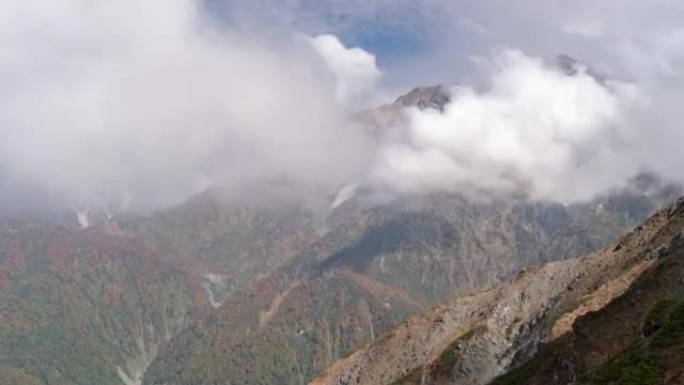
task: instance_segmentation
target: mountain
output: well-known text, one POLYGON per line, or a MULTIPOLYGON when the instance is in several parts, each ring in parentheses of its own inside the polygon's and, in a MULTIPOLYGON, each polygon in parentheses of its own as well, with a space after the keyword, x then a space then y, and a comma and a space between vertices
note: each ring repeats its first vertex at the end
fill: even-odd
POLYGON ((684 345, 682 321, 682 268, 684 261, 684 197, 675 204, 660 211, 611 247, 585 256, 523 270, 511 282, 471 295, 462 297, 410 318, 375 342, 333 365, 323 376, 314 380, 311 385, 336 384, 570 384, 574 383, 627 384, 682 383, 682 351, 684 345))
MULTIPOLYGON (((274 202, 268 205, 233 200, 219 188, 207 190, 176 207, 146 215, 94 213, 39 215, 11 219, 17 215, 0 215, 0 384, 165 384, 303 384, 324 372, 331 364, 388 333, 394 326, 441 303, 485 290, 491 297, 495 286, 516 276, 524 268, 531 272, 564 265, 552 261, 567 261, 607 246, 681 192, 645 173, 623 189, 586 203, 530 202, 521 197, 494 198, 475 202, 455 193, 399 198, 381 205, 368 203, 362 187, 343 190, 338 197, 302 206, 274 202)), ((451 97, 445 87, 418 88, 384 108, 400 120, 407 106, 440 110, 451 97)), ((549 277, 568 277, 570 273, 549 273, 549 277)), ((557 284, 553 278, 543 288, 557 284)))
POLYGON ((2 218, 0 236, 0 384, 176 384, 221 383, 228 377, 234 383, 303 383, 324 371, 332 362, 379 337, 406 318, 453 297, 501 282, 524 266, 573 257, 605 245, 668 197, 630 191, 580 206, 519 201, 472 203, 456 195, 440 195, 383 206, 365 206, 354 196, 322 217, 307 211, 236 207, 211 194, 201 194, 181 206, 147 216, 116 217, 83 229, 43 220, 2 218))
POLYGON ((375 126, 378 133, 383 133, 393 126, 401 122, 404 118, 406 108, 417 108, 421 110, 434 110, 442 112, 447 104, 451 101, 452 96, 450 88, 444 85, 434 85, 425 87, 417 87, 411 90, 407 93, 398 97, 393 103, 387 104, 373 109, 362 111, 359 115, 360 120, 375 126))
MULTIPOLYGON (((684 199, 667 211, 666 224, 645 244, 641 245, 642 258, 648 258, 649 262, 623 294, 602 306, 593 306, 590 312, 580 311, 571 330, 556 339, 548 341, 538 348, 538 352, 532 359, 496 380, 495 384, 565 384, 578 382, 596 384, 628 383, 635 384, 684 384, 684 283, 682 279, 684 272, 684 199)), ((620 243, 615 247, 621 249, 628 245, 620 243)))
POLYGON ((164 264, 159 255, 141 242, 128 238, 115 236, 95 230, 75 231, 59 226, 4 219, 0 221, 0 341, 0 383, 13 385, 48 384, 135 384, 158 351, 184 328, 192 310, 193 299, 188 287, 187 276, 182 272, 164 264))
POLYGON ((164 257, 166 261, 181 269, 203 275, 214 288, 220 290, 219 296, 224 297, 244 288, 257 279, 267 276, 284 263, 300 253, 318 238, 323 230, 321 220, 315 212, 298 207, 278 206, 269 208, 250 204, 235 204, 216 189, 209 189, 179 206, 143 217, 139 216, 127 216, 113 219, 105 224, 107 230, 142 240, 164 257))
POLYGON ((397 98, 393 105, 403 108, 410 107, 416 107, 422 110, 431 109, 443 111, 446 104, 448 104, 451 100, 451 94, 448 88, 443 85, 433 85, 435 86, 419 87, 413 89, 408 93, 397 98))
POLYGON ((319 239, 273 273, 229 298, 209 316, 196 320, 161 352, 146 374, 145 384, 218 384, 228 377, 233 384, 271 383, 300 385, 320 373, 337 359, 372 341, 409 316, 456 296, 486 288, 508 278, 524 267, 579 256, 608 244, 654 207, 650 198, 625 193, 586 205, 532 204, 519 201, 475 204, 457 196, 441 195, 414 202, 389 206, 365 208, 352 199, 333 211, 325 223, 326 232, 319 239))

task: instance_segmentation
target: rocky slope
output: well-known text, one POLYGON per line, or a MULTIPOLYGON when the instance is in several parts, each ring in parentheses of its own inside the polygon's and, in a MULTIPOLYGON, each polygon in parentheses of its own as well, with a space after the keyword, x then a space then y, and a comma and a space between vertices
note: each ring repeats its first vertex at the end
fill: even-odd
MULTIPOLYGON (((563 328, 566 333, 545 343, 533 359, 496 380, 495 384, 567 384, 580 383, 603 384, 623 383, 638 384, 684 384, 684 269, 684 199, 677 204, 667 211, 667 224, 646 243, 641 246, 643 255, 651 261, 622 295, 609 302, 605 301, 592 307, 592 312, 582 311, 571 329, 563 328)), ((616 248, 624 248, 628 244, 618 244, 616 248)))
POLYGON ((42 221, 3 219, 0 234, 0 384, 181 384, 239 383, 302 384, 324 371, 331 363, 382 335, 406 318, 454 296, 485 288, 517 272, 521 267, 570 258, 605 245, 667 198, 641 190, 616 194, 586 205, 536 204, 514 201, 474 204, 455 196, 442 195, 416 201, 402 201, 393 206, 366 207, 353 197, 321 218, 306 212, 289 212, 236 208, 204 195, 185 205, 147 217, 113 218, 80 230, 42 221))
POLYGON ((646 381, 629 383, 654 383, 655 379, 665 379, 667 383, 675 383, 682 363, 666 353, 682 346, 678 340, 663 336, 660 328, 678 330, 678 310, 681 287, 682 232, 684 228, 684 199, 675 205, 660 211, 612 247, 581 258, 552 263, 522 272, 511 283, 439 306, 435 309, 411 318, 376 342, 333 365, 324 375, 310 384, 485 384, 513 369, 509 374, 495 381, 504 384, 561 384, 594 382, 599 383, 619 383, 635 373, 652 375, 646 381), (663 349, 663 340, 669 340, 663 349))

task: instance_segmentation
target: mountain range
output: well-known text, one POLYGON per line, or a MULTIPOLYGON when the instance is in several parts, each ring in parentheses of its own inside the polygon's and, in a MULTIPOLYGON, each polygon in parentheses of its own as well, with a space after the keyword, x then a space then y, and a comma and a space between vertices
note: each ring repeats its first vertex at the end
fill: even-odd
MULTIPOLYGON (((61 216, 39 218, 3 217, 0 221, 0 383, 13 385, 54 384, 180 385, 185 384, 337 384, 547 383, 568 378, 619 379, 625 365, 640 367, 642 354, 660 366, 679 345, 658 346, 657 338, 678 323, 679 298, 668 293, 672 286, 664 283, 657 293, 647 285, 654 280, 676 283, 677 250, 682 204, 663 209, 681 194, 680 189, 643 173, 628 186, 585 203, 533 202, 523 197, 492 197, 478 202, 455 192, 403 197, 383 204, 370 204, 359 191, 332 198, 328 210, 237 204, 212 188, 174 207, 147 215, 94 216, 86 223, 61 216), (633 314, 623 316, 628 328, 617 327, 614 317, 622 317, 620 299, 636 302, 633 314), (595 322, 618 334, 606 346, 585 342, 605 335, 595 322), (649 313, 653 298, 663 299, 655 313, 649 313)), ((392 104, 360 114, 379 130, 401 120, 406 107, 441 110, 451 97, 444 86, 415 89, 392 104)))

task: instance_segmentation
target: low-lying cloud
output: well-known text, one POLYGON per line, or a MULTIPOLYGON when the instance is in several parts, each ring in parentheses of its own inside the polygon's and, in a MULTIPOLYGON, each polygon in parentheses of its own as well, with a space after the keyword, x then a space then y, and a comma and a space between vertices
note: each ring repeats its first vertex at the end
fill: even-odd
POLYGON ((524 190, 532 199, 558 199, 569 201, 588 199, 619 185, 636 173, 625 151, 629 132, 625 132, 627 112, 638 102, 639 94, 635 86, 625 83, 606 81, 592 77, 582 65, 576 64, 577 73, 570 76, 559 67, 546 64, 540 59, 527 56, 517 50, 506 50, 497 54, 488 62, 491 80, 485 89, 478 90, 463 86, 453 88, 452 100, 443 111, 413 109, 407 113, 409 120, 403 140, 388 145, 382 150, 372 175, 373 180, 409 193, 417 193, 470 188, 516 193, 524 190))

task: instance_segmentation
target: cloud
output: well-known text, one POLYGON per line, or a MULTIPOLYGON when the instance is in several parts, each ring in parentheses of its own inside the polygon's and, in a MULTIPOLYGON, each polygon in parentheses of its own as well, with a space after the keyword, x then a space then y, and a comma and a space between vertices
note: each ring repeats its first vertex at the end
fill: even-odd
POLYGON ((201 2, 197 0, 105 0, 92 3, 75 0, 0 2, 0 208, 22 202, 63 205, 106 205, 147 209, 170 205, 214 183, 223 185, 240 197, 268 200, 285 191, 295 197, 314 191, 326 197, 346 184, 359 182, 359 191, 372 186, 388 194, 470 189, 525 193, 536 199, 584 200, 624 181, 642 171, 654 171, 669 179, 684 182, 678 166, 683 160, 677 146, 684 141, 684 133, 679 127, 684 68, 683 6, 670 0, 549 2, 526 0, 514 3, 501 0, 452 2, 433 0, 419 3, 401 0, 350 1, 273 0, 201 2), (412 110, 407 113, 409 123, 380 143, 347 114, 392 89, 437 83, 460 83, 444 113, 412 110), (608 80, 601 83, 585 72, 569 77, 540 60, 560 53, 580 58, 608 80), (379 50, 376 55, 349 42, 362 42, 379 50), (512 47, 488 59, 489 51, 512 47))
POLYGON ((681 129, 681 97, 684 92, 684 37, 683 33, 684 4, 672 0, 582 1, 570 2, 527 0, 516 2, 467 0, 457 4, 443 1, 443 14, 449 14, 456 29, 444 28, 448 32, 397 73, 386 70, 385 79, 401 78, 410 84, 428 84, 440 80, 467 85, 455 90, 456 98, 445 114, 415 111, 409 113, 412 125, 403 128, 406 139, 384 147, 372 172, 376 181, 409 192, 463 189, 465 182, 481 189, 490 188, 499 191, 524 191, 536 198, 574 200, 590 197, 645 171, 653 172, 670 181, 684 184, 684 176, 678 166, 684 162, 679 146, 684 140, 684 133, 681 129), (487 58, 489 53, 507 46, 533 62, 563 54, 578 58, 608 80, 608 88, 586 82, 585 87, 578 87, 582 78, 554 80, 546 66, 537 66, 524 77, 509 60, 487 58), (541 119, 557 108, 561 104, 565 111, 593 120, 565 125, 556 118, 555 126, 591 134, 581 140, 574 137, 562 142, 549 141, 549 123, 541 119), (521 92, 532 88, 541 96, 534 111, 524 111, 521 103, 531 96, 521 92), (519 92, 502 92, 504 74, 517 74, 512 82, 519 92), (600 113, 612 111, 610 115, 586 114, 596 106, 603 108, 600 113), (480 28, 470 30, 458 20, 469 20, 480 28), (482 66, 482 60, 496 63, 495 68, 482 66), (570 88, 577 91, 578 98, 568 97, 570 88), (587 100, 610 102, 601 104, 584 104, 587 100), (525 137, 523 128, 535 133, 525 137), (591 99, 604 93, 603 99, 591 99), (556 156, 549 156, 549 148, 556 156))
POLYGON ((586 20, 583 20, 579 22, 570 22, 566 24, 561 27, 562 31, 566 33, 571 35, 575 35, 587 38, 594 38, 604 33, 604 27, 600 21, 595 19, 590 19, 586 20))
POLYGON ((326 66, 336 77, 336 98, 342 103, 346 104, 355 103, 358 107, 358 101, 369 97, 376 90, 377 82, 381 74, 376 65, 375 56, 359 48, 348 48, 343 45, 336 36, 327 34, 309 38, 308 40, 311 45, 320 55, 324 61, 326 66))
POLYGON ((625 153, 622 141, 628 138, 622 131, 627 110, 638 100, 638 91, 631 85, 612 82, 607 86, 590 76, 582 66, 576 75, 568 76, 559 69, 545 65, 541 59, 530 57, 517 50, 506 50, 494 56, 491 84, 482 92, 468 87, 453 88, 453 101, 446 106, 444 113, 432 110, 411 109, 405 137, 409 140, 389 144, 381 152, 372 178, 380 183, 410 193, 471 189, 514 193, 525 192, 533 199, 557 199, 568 201, 589 199, 623 183, 636 172, 625 153))
MULTIPOLYGON (((207 20, 196 0, 105 0, 92 3, 78 0, 29 1, 0 3, 0 201, 13 204, 38 191, 34 201, 48 197, 57 204, 106 205, 152 208, 173 204, 212 183, 258 185, 257 191, 268 191, 266 181, 285 179, 304 188, 333 189, 358 174, 366 164, 367 142, 364 132, 347 118, 335 99, 336 85, 329 82, 310 47, 294 38, 283 38, 278 44, 207 20)), ((357 49, 334 51, 337 74, 343 77, 344 93, 355 93, 363 77, 355 71, 360 57, 362 68, 370 56, 357 49)))
POLYGON ((481 35, 487 34, 488 30, 484 27, 475 21, 471 19, 464 17, 457 17, 457 24, 461 30, 462 30, 476 34, 481 35))

